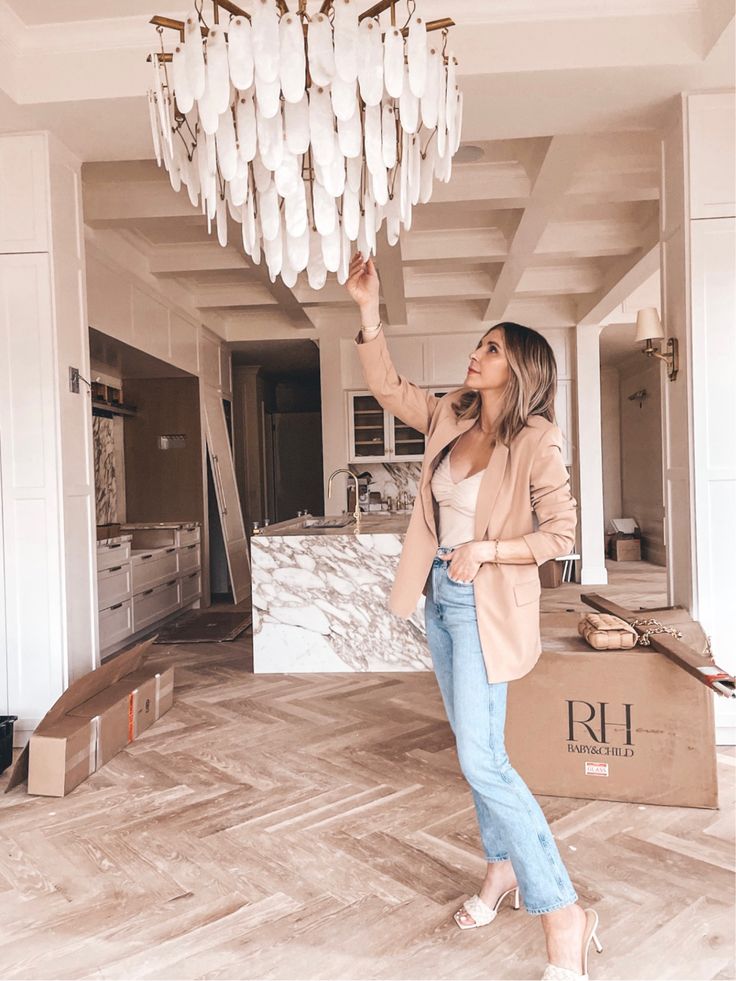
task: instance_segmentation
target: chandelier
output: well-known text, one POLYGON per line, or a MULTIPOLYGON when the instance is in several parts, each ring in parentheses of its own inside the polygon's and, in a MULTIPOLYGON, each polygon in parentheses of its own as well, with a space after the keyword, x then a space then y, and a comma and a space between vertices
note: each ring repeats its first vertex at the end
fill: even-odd
POLYGON ((304 270, 311 289, 322 289, 330 271, 344 284, 355 242, 365 257, 375 253, 377 235, 385 221, 388 244, 395 246, 402 228, 411 229, 413 207, 431 198, 434 179, 449 182, 453 157, 459 147, 463 99, 457 83, 457 61, 447 47, 450 17, 428 23, 416 14, 416 0, 406 0, 406 22, 397 25, 398 0, 382 0, 359 14, 357 0, 325 0, 310 17, 304 0, 292 11, 285 0, 252 0, 250 13, 227 0, 211 0, 212 16, 205 20, 203 0, 198 0, 185 22, 158 16, 151 18, 158 31, 160 48, 149 55, 153 77, 148 96, 153 144, 158 165, 164 164, 175 192, 185 187, 193 206, 200 207, 223 248, 228 242, 228 216, 241 225, 244 251, 258 265, 263 257, 272 283, 279 277, 290 288, 304 270), (165 51, 165 30, 177 31, 180 36, 172 51, 165 51), (388 10, 391 23, 381 25, 380 15, 388 10))

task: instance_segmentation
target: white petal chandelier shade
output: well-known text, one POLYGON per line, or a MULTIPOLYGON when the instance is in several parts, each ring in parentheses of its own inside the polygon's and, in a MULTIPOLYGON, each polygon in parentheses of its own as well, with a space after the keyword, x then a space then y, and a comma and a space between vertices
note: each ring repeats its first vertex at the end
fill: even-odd
POLYGON ((448 183, 461 137, 462 97, 457 81, 457 61, 447 49, 449 18, 427 24, 416 13, 416 0, 383 0, 361 13, 358 0, 325 0, 308 15, 308 0, 292 0, 293 11, 285 0, 252 0, 247 12, 228 0, 209 0, 213 15, 208 22, 203 13, 204 0, 195 0, 196 6, 184 22, 154 16, 162 50, 150 53, 153 79, 148 94, 153 146, 158 165, 164 164, 176 192, 184 186, 193 205, 199 206, 222 246, 228 243, 228 216, 241 225, 244 251, 257 265, 263 256, 271 280, 293 287, 299 273, 306 272, 310 287, 320 290, 331 272, 344 284, 355 243, 365 256, 376 253, 376 236, 385 221, 389 244, 397 244, 401 228, 411 229, 413 207, 430 199, 435 178, 448 183), (164 30, 177 30, 180 39, 171 52, 164 49, 164 30), (406 25, 396 26, 397 7, 408 8, 406 25), (381 23, 382 12, 390 11, 390 23, 381 23))

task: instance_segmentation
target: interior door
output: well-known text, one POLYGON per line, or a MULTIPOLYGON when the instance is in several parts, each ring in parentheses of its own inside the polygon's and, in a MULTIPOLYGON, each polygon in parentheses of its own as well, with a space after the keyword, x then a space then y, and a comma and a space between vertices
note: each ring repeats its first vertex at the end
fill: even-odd
POLYGON ((231 448, 221 396, 218 390, 202 385, 206 441, 211 465, 226 552, 231 585, 235 603, 241 602, 250 596, 251 582, 249 552, 240 503, 231 448))

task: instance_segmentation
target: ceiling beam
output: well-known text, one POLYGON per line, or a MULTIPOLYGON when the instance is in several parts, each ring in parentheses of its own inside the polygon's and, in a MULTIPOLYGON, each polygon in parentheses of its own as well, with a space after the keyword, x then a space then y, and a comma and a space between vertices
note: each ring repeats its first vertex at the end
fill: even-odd
POLYGON ((598 324, 660 268, 659 224, 658 219, 653 219, 643 232, 641 246, 631 254, 623 257, 608 269, 600 289, 588 297, 581 297, 578 302, 578 324, 598 324))
POLYGON ((530 199, 510 243, 508 257, 497 280, 483 319, 489 321, 502 319, 525 270, 530 263, 543 234, 574 174, 576 164, 587 138, 575 136, 559 136, 550 139, 533 182, 530 199))
POLYGON ((293 324, 295 328, 310 329, 314 327, 314 323, 295 295, 294 291, 286 286, 279 275, 273 283, 270 278, 263 255, 259 264, 252 263, 245 252, 242 237, 242 226, 236 222, 228 215, 228 241, 251 265, 249 275, 267 290, 270 295, 293 324))
POLYGON ((376 262, 378 269, 381 291, 385 308, 385 322, 390 325, 407 324, 406 297, 404 279, 404 270, 402 256, 402 247, 400 239, 393 247, 388 244, 386 227, 384 223, 377 238, 376 262))

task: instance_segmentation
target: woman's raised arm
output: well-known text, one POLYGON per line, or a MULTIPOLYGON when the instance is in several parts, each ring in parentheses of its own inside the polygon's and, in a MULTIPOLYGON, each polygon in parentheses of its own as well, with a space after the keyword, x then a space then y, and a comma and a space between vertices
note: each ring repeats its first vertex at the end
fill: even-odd
POLYGON ((384 335, 380 325, 379 300, 379 280, 372 258, 365 262, 361 254, 356 252, 351 261, 349 277, 346 284, 348 291, 360 309, 362 329, 356 341, 367 385, 381 405, 407 425, 427 435, 434 410, 439 400, 431 393, 399 376, 392 363, 384 335))

